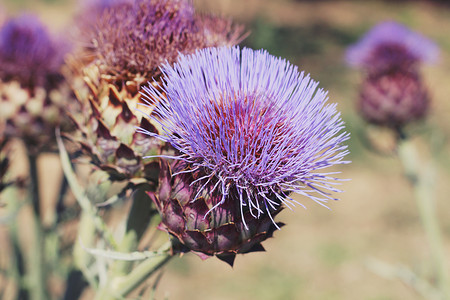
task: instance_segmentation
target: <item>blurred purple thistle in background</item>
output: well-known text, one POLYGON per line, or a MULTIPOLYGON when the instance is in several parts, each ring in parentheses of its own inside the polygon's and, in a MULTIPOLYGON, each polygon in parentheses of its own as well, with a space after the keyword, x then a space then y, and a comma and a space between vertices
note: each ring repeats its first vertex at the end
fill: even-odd
POLYGON ((60 125, 64 130, 69 129, 72 123, 65 118, 67 110, 74 107, 71 100, 72 94, 62 75, 62 68, 65 56, 70 48, 65 40, 52 37, 47 29, 35 15, 25 14, 18 17, 7 20, 0 29, 0 135, 8 139, 13 138, 20 138, 24 140, 30 152, 36 153, 51 150, 55 144, 53 139, 55 128, 60 125))
MULTIPOLYGON (((160 102, 152 119, 160 124, 164 134, 158 135, 139 129, 140 131, 170 143, 178 153, 174 158, 183 166, 175 171, 179 174, 190 173, 195 180, 191 185, 198 183, 197 191, 189 201, 194 203, 201 197, 219 194, 200 218, 219 208, 232 204, 242 216, 250 213, 255 219, 271 217, 283 206, 290 208, 299 202, 288 196, 292 192, 308 197, 322 205, 333 196, 329 192, 340 192, 333 186, 340 180, 334 177, 337 172, 326 172, 327 167, 347 163, 343 158, 348 152, 342 143, 349 138, 349 133, 343 132, 344 124, 336 110, 336 104, 327 104, 327 92, 317 88, 318 84, 285 60, 270 55, 264 50, 256 51, 246 48, 242 49, 222 47, 202 49, 189 56, 181 55, 175 65, 165 64, 161 69, 164 79, 161 87, 144 87, 144 97, 149 103, 160 102)), ((245 218, 237 217, 246 229, 245 218)))
POLYGON ((390 21, 386 21, 375 26, 367 33, 355 44, 348 48, 346 55, 346 61, 350 66, 364 69, 370 73, 378 73, 393 69, 404 68, 402 69, 416 68, 418 63, 432 63, 436 62, 439 56, 439 50, 436 44, 427 38, 419 34, 396 22, 390 21))
POLYGON ((63 63, 63 57, 65 53, 61 52, 59 46, 56 41, 52 40, 47 30, 36 16, 28 14, 24 14, 16 18, 8 20, 3 26, 0 31, 0 77, 3 82, 11 80, 17 80, 23 85, 32 87, 37 86, 43 86, 47 87, 55 77, 61 79, 60 73, 60 68, 63 63))

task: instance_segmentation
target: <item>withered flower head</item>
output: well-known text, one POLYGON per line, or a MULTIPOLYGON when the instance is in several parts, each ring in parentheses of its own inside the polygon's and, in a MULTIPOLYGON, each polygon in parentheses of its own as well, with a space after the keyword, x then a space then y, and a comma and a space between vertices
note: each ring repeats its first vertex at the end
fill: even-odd
POLYGON ((93 38, 96 44, 95 50, 101 66, 105 68, 104 72, 126 78, 134 77, 137 73, 146 78, 153 76, 159 65, 166 60, 174 61, 179 52, 190 52, 197 48, 201 40, 193 20, 193 9, 186 0, 171 0, 159 1, 153 0, 151 1, 136 1, 132 4, 117 6, 105 10, 97 24, 98 35, 93 38))

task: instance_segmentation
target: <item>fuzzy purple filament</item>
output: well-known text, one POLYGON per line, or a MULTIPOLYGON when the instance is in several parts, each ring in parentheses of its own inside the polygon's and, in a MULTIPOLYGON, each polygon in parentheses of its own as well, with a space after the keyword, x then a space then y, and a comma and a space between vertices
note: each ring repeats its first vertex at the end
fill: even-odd
POLYGON ((149 104, 159 102, 152 119, 160 124, 164 133, 156 135, 141 129, 137 130, 170 143, 181 154, 173 158, 184 161, 188 167, 183 172, 195 172, 199 170, 205 175, 197 180, 204 182, 203 187, 212 186, 223 194, 223 200, 216 204, 211 210, 220 205, 232 187, 237 189, 241 208, 247 206, 256 218, 282 204, 290 207, 298 202, 287 196, 292 192, 306 196, 321 204, 332 198, 331 193, 341 191, 334 187, 340 180, 334 177, 337 172, 326 172, 327 167, 347 163, 343 157, 348 154, 347 146, 342 144, 350 137, 344 130, 344 124, 336 110, 336 104, 327 104, 327 92, 317 88, 319 84, 285 60, 273 56, 262 50, 243 49, 222 47, 201 49, 192 55, 181 55, 173 66, 167 63, 161 69, 165 81, 158 87, 149 86, 144 88, 143 96, 149 104))

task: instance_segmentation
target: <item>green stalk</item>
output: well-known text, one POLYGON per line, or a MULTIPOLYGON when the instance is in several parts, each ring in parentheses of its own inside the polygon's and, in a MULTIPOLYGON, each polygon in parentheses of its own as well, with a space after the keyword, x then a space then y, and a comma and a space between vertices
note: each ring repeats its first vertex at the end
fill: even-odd
POLYGON ((96 207, 92 205, 91 201, 89 200, 83 187, 79 183, 71 163, 70 158, 64 146, 60 133, 59 128, 56 131, 56 138, 59 151, 62 168, 68 184, 83 212, 87 214, 92 218, 95 228, 102 234, 104 239, 115 249, 118 249, 114 238, 110 232, 107 226, 99 215, 96 207))
MULTIPOLYGON (((127 253, 136 251, 139 243, 142 237, 156 212, 152 207, 152 203, 146 192, 149 187, 141 186, 134 192, 132 199, 133 202, 127 219, 126 230, 125 234, 118 248, 117 247, 118 252, 127 253)), ((98 291, 96 299, 105 299, 106 295, 123 295, 120 293, 118 294, 114 291, 114 294, 111 292, 115 289, 117 280, 132 272, 133 262, 131 261, 117 260, 111 266, 108 273, 108 282, 98 291)), ((149 259, 147 261, 160 261, 160 256, 149 259)))
POLYGON ((28 154, 30 182, 29 189, 29 195, 33 209, 32 223, 33 237, 31 241, 32 243, 30 250, 28 262, 29 284, 29 290, 30 298, 34 300, 44 300, 49 299, 46 287, 47 287, 46 280, 47 279, 45 265, 46 260, 45 257, 45 240, 44 231, 42 227, 40 206, 39 185, 37 166, 37 156, 29 153, 28 154))
MULTIPOLYGON (((129 252, 136 251, 140 240, 145 232, 150 222, 156 211, 152 208, 152 204, 150 199, 146 193, 146 188, 142 186, 133 193, 132 201, 133 201, 127 220, 126 232, 124 237, 119 246, 118 251, 127 253, 129 252)), ((122 276, 129 273, 133 263, 126 261, 117 261, 112 267, 112 276, 122 276)))
POLYGON ((436 215, 434 193, 434 171, 430 163, 425 168, 419 165, 419 155, 413 143, 407 139, 400 139, 398 147, 398 154, 404 168, 406 175, 413 186, 416 202, 430 249, 433 268, 439 289, 443 295, 443 299, 450 299, 450 285, 447 266, 446 264, 442 237, 436 215))
POLYGON ((83 210, 80 219, 78 227, 77 240, 74 245, 73 254, 74 263, 75 267, 79 269, 83 274, 86 280, 92 288, 97 289, 98 287, 98 283, 96 278, 94 274, 89 270, 89 266, 92 261, 92 256, 82 247, 92 247, 95 243, 95 234, 96 230, 95 223, 90 212, 83 210))
POLYGON ((6 224, 9 225, 8 236, 9 234, 9 240, 13 251, 12 255, 11 274, 16 282, 17 290, 17 299, 25 300, 29 300, 29 293, 27 289, 25 284, 26 272, 23 251, 22 247, 20 246, 19 239, 18 221, 17 217, 18 213, 21 208, 23 203, 18 200, 17 189, 9 187, 3 193, 4 197, 9 200, 8 206, 10 211, 10 214, 6 224))
POLYGON ((114 278, 110 283, 107 288, 100 290, 95 299, 98 300, 107 300, 120 299, 124 298, 163 266, 170 260, 173 256, 170 250, 171 248, 171 242, 169 241, 160 247, 157 252, 161 253, 161 254, 146 260, 134 268, 128 275, 114 278))
POLYGON ((22 250, 19 244, 17 230, 17 224, 13 224, 10 229, 10 240, 12 247, 13 251, 15 268, 14 275, 18 287, 18 291, 17 299, 26 300, 30 299, 29 293, 24 284, 24 279, 26 274, 24 266, 24 260, 22 250))

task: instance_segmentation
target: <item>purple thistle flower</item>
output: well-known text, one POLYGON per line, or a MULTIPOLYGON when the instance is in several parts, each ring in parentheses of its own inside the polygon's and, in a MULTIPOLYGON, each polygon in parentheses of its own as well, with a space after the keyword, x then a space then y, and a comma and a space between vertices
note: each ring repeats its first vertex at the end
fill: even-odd
POLYGON ((229 19, 210 16, 196 15, 192 1, 188 0, 133 0, 114 1, 98 1, 97 8, 85 15, 81 16, 80 20, 86 19, 85 23, 79 21, 80 39, 87 41, 90 46, 86 47, 88 56, 93 55, 101 66, 102 73, 111 75, 121 79, 127 79, 134 77, 152 78, 158 75, 158 67, 167 60, 173 63, 176 59, 179 53, 193 53, 196 49, 214 46, 233 45, 241 41, 243 37, 243 27, 235 25, 229 19))
POLYGON ((52 40, 47 30, 37 17, 33 15, 25 14, 7 21, 0 30, 0 77, 2 81, 16 80, 27 86, 32 86, 39 85, 43 86, 49 84, 55 80, 55 78, 61 79, 60 68, 63 62, 64 53, 56 42, 52 40))
POLYGON ((379 24, 372 28, 359 42, 348 48, 346 55, 346 61, 350 66, 364 68, 369 70, 382 71, 389 69, 400 68, 404 67, 408 68, 418 63, 423 62, 433 63, 438 59, 439 51, 437 45, 427 38, 418 33, 412 31, 408 28, 396 22, 388 21, 379 24))
POLYGON ((340 180, 333 176, 337 173, 324 170, 332 166, 347 163, 343 159, 348 153, 347 146, 342 144, 350 135, 343 131, 344 124, 336 110, 336 104, 326 104, 328 92, 317 88, 319 84, 285 60, 272 56, 265 51, 223 47, 202 49, 191 55, 181 55, 173 66, 167 63, 161 69, 164 79, 161 85, 144 87, 143 97, 150 103, 159 102, 153 120, 159 123, 164 134, 158 135, 141 128, 137 130, 170 143, 179 154, 171 157, 184 163, 185 167, 180 173, 205 174, 194 181, 201 186, 191 201, 195 201, 202 193, 220 192, 221 196, 206 214, 224 205, 227 198, 235 199, 242 214, 248 210, 256 218, 267 215, 284 205, 290 207, 298 203, 287 195, 292 192, 308 197, 322 205, 332 198, 330 192, 340 192, 334 186, 340 180), (236 196, 227 197, 231 193, 236 196))
POLYGON ((135 1, 113 1, 110 5, 98 10, 90 17, 90 28, 85 28, 85 25, 81 24, 82 36, 90 42, 94 54, 102 66, 104 73, 124 78, 134 77, 138 75, 145 77, 157 70, 159 65, 167 59, 174 61, 179 51, 184 52, 187 48, 189 53, 195 49, 199 42, 198 30, 195 26, 193 19, 193 7, 188 0, 177 0, 149 1, 137 0, 135 1))

